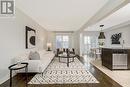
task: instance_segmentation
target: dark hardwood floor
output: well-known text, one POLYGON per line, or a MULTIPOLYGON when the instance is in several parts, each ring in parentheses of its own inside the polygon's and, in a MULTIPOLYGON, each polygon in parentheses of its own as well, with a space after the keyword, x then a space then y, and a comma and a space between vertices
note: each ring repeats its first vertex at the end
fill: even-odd
MULTIPOLYGON (((121 87, 121 86, 106 75, 102 72, 92 65, 87 63, 87 66, 85 61, 84 58, 80 58, 80 59, 82 62, 86 67, 96 78, 100 83, 88 84, 89 83, 83 84, 63 84, 49 85, 51 84, 43 85, 27 85, 29 87, 121 87)), ((26 87, 26 76, 25 74, 17 74, 17 75, 13 77, 13 86, 11 87, 26 87)), ((10 87, 9 84, 9 80, 7 81, 1 85, 0 86, 1 87, 10 87)), ((27 81, 28 83, 35 74, 36 73, 29 73, 28 76, 28 81, 27 81)))

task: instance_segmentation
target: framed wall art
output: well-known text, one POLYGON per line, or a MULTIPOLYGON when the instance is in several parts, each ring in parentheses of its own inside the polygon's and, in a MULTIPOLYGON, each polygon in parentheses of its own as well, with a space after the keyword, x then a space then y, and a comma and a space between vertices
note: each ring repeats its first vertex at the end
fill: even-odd
POLYGON ((25 31, 26 35, 25 33, 26 37, 26 49, 28 49, 35 48, 36 42, 36 31, 33 29, 27 26, 26 27, 26 33, 25 31))

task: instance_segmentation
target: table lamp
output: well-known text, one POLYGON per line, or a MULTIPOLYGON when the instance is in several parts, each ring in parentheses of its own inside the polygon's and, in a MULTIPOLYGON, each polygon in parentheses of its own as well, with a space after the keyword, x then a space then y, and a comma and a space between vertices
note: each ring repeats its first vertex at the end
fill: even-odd
POLYGON ((52 44, 51 43, 47 43, 47 51, 51 51, 51 48, 52 44))

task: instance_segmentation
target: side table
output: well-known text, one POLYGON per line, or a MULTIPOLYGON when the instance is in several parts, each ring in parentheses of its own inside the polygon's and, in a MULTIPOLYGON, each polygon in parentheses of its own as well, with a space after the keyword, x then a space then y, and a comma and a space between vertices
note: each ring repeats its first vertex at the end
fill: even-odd
POLYGON ((18 70, 25 68, 26 78, 26 87, 27 85, 27 77, 28 67, 28 63, 16 63, 18 64, 14 64, 8 67, 10 71, 10 87, 12 87, 12 71, 15 70, 13 71, 18 70))

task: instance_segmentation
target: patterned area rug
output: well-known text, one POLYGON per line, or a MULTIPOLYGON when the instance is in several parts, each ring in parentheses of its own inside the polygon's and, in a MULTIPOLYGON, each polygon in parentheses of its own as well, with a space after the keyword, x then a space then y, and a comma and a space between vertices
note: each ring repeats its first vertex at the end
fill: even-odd
MULTIPOLYGON (((54 58, 54 59, 48 67, 44 72, 43 74, 36 74, 28 84, 69 84, 84 83, 99 83, 99 81, 97 81, 95 77, 88 71, 86 69, 82 63, 76 58, 75 58, 73 63, 72 61, 69 65, 69 66, 68 68, 66 63, 60 63, 58 59, 59 58, 54 58)), ((62 60, 60 61, 67 61, 64 59, 62 60)))

